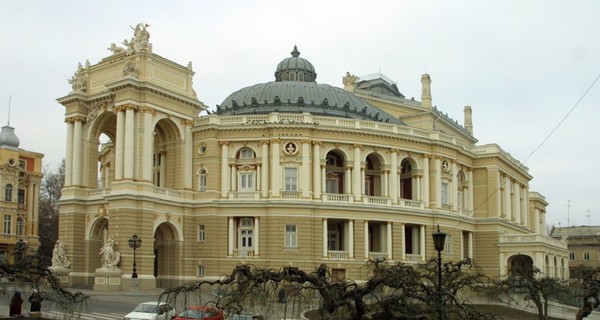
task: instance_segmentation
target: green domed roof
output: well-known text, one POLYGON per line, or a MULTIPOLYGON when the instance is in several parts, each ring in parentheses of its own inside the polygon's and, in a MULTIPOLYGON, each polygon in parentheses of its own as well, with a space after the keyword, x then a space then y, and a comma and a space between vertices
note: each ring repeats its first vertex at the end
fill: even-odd
POLYGON ((299 53, 295 46, 291 58, 287 58, 280 62, 275 73, 276 81, 249 86, 241 89, 229 95, 217 108, 217 115, 240 115, 269 114, 274 112, 287 113, 309 113, 313 115, 337 117, 402 124, 400 120, 360 99, 350 92, 325 84, 319 84, 314 81, 316 74, 312 65, 309 61, 298 57, 299 53), (292 76, 296 80, 291 80, 292 76))

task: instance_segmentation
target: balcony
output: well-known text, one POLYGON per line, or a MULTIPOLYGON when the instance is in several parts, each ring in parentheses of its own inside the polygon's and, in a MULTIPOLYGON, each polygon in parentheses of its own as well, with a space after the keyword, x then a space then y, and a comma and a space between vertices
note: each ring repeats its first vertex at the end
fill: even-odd
POLYGON ((323 202, 344 203, 351 203, 353 202, 353 198, 351 195, 347 194, 340 194, 326 193, 322 195, 322 198, 323 202))
POLYGON ((405 254, 405 262, 410 263, 418 263, 422 261, 422 255, 420 254, 405 254))
POLYGON ((556 247, 567 250, 567 242, 562 240, 551 238, 552 237, 536 234, 522 234, 518 235, 500 235, 498 242, 501 245, 538 245, 542 244, 556 247))
POLYGON ((369 260, 376 261, 383 261, 388 259, 388 257, 387 252, 369 252, 369 260))
POLYGON ((367 196, 363 196, 363 202, 364 204, 380 206, 390 206, 392 205, 391 198, 385 197, 367 196))
POLYGON ((253 200, 257 201, 260 200, 260 194, 261 193, 252 191, 253 192, 230 192, 229 195, 229 200, 253 200))
POLYGON ((347 251, 342 251, 328 250, 328 259, 333 260, 349 260, 349 252, 347 251))
POLYGON ((254 249, 233 249, 234 257, 245 258, 249 258, 254 257, 254 249))

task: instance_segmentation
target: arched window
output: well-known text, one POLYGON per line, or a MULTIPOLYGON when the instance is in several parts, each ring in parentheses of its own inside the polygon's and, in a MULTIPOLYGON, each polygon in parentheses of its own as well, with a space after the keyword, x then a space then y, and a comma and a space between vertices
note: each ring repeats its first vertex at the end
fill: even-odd
POLYGON ((199 175, 199 191, 203 192, 206 191, 207 177, 207 172, 205 169, 201 169, 199 175))
POLYGON ((248 148, 242 148, 238 153, 238 158, 241 159, 254 159, 255 157, 254 151, 252 149, 248 148))
POLYGON ((294 72, 290 72, 289 77, 291 82, 292 81, 296 81, 296 74, 294 72))
POLYGON ((12 201, 12 196, 13 186, 11 184, 7 184, 5 187, 5 201, 12 201))

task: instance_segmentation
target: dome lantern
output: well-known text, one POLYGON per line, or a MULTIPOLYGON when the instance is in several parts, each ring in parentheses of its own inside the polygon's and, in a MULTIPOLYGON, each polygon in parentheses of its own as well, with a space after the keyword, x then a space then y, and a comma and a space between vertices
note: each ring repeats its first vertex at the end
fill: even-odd
POLYGON ((286 58, 279 63, 275 72, 275 81, 279 82, 286 81, 309 82, 315 82, 317 75, 313 66, 308 60, 298 57, 301 55, 295 44, 293 50, 291 53, 291 57, 286 58))

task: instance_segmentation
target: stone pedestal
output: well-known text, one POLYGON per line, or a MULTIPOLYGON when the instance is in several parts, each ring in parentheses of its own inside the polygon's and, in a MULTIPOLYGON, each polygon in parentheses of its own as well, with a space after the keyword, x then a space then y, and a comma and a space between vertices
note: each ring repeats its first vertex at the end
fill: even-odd
POLYGON ((121 291, 121 269, 117 268, 101 268, 97 269, 96 268, 94 285, 93 290, 96 291, 108 292, 121 291))
POLYGON ((54 267, 50 266, 49 269, 58 279, 61 287, 71 287, 72 285, 70 274, 71 271, 70 268, 60 267, 54 267))

